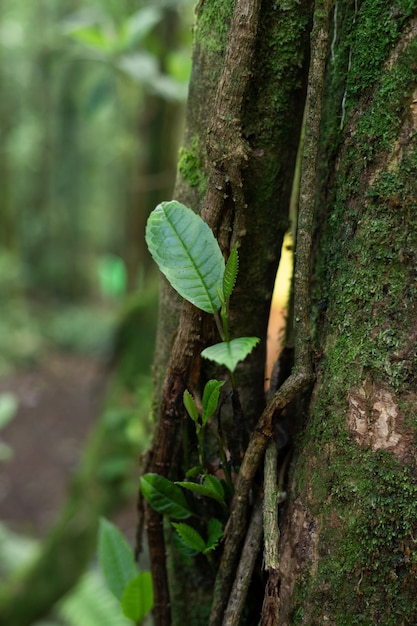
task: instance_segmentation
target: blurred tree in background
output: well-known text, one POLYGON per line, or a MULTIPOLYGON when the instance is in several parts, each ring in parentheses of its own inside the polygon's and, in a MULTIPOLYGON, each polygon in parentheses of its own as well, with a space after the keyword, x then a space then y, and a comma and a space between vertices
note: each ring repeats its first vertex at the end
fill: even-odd
MULTIPOLYGON (((191 28, 194 4, 188 0, 109 0, 0 0, 0 366, 0 377, 46 360, 56 348, 104 359, 111 364, 112 373, 103 404, 86 444, 59 517, 41 546, 35 550, 0 523, 0 576, 13 574, 11 582, 0 583, 0 624, 31 624, 44 615, 81 576, 95 549, 98 516, 114 514, 132 495, 132 485, 138 451, 146 447, 151 383, 150 370, 156 321, 156 279, 144 247, 144 229, 147 216, 157 203, 172 194, 191 60, 191 28), (13 571, 24 562, 26 574, 13 571), (28 558, 35 553, 35 559, 28 568, 28 558)), ((113 613, 98 580, 88 578, 77 592, 74 606, 65 603, 59 611, 59 624, 125 624, 120 612, 113 613), (78 599, 91 597, 91 587, 105 610, 93 618, 78 599)), ((0 428, 9 420, 19 401, 0 391, 0 428)))

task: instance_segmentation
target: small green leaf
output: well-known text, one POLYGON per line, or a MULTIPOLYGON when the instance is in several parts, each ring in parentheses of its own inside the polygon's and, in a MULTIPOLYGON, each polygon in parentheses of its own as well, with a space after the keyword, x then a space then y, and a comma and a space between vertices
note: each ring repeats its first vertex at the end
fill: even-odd
POLYGON ((182 556, 189 558, 196 556, 200 552, 191 548, 187 545, 179 535, 177 531, 174 531, 173 536, 173 545, 182 556))
POLYGON ((217 518, 213 518, 209 520, 208 529, 208 537, 206 547, 203 554, 206 554, 216 548, 219 542, 223 535, 223 530, 221 522, 217 518))
POLYGON ((226 264, 224 276, 223 281, 223 291, 224 299, 227 300, 230 298, 232 292, 235 285, 238 271, 239 262, 237 246, 236 244, 233 248, 226 264))
POLYGON ((175 484, 180 486, 199 495, 209 497, 221 503, 225 502, 224 501, 224 491, 221 483, 218 479, 211 475, 207 475, 204 479, 203 483, 197 483, 189 481, 179 481, 175 483, 175 484))
POLYGON ((222 481, 216 477, 210 474, 207 474, 204 479, 203 483, 206 488, 211 491, 211 496, 219 501, 224 501, 224 490, 222 481), (216 494, 217 498, 213 495, 216 494))
POLYGON ((183 402, 188 414, 195 424, 198 424, 198 411, 193 397, 188 390, 185 390, 183 396, 183 402))
POLYGON ((174 289, 184 298, 199 308, 209 313, 213 313, 219 310, 222 304, 217 291, 222 288, 225 265, 222 253, 211 229, 201 218, 190 209, 176 201, 160 203, 149 216, 146 228, 146 241, 150 252, 153 258, 174 289))
POLYGON ((184 495, 180 488, 172 482, 156 473, 148 473, 140 478, 140 482, 142 494, 155 511, 162 515, 166 515, 175 519, 186 519, 192 515, 189 509, 184 495))
POLYGON ((139 574, 133 579, 132 579, 124 590, 121 601, 122 610, 124 615, 128 618, 132 620, 137 624, 141 623, 148 613, 152 610, 154 601, 152 580, 150 572, 146 571, 139 574))
POLYGON ((192 478, 197 476, 202 473, 203 473, 204 469, 202 465, 196 465, 198 466, 194 466, 187 471, 185 475, 186 478, 192 478))
POLYGON ((237 364, 246 358, 246 356, 250 353, 260 340, 256 337, 241 337, 227 342, 222 342, 209 347, 202 351, 201 356, 215 362, 220 365, 225 365, 233 373, 237 364))
POLYGON ((202 403, 202 422, 203 426, 204 426, 217 409, 220 392, 220 390, 223 385, 225 381, 221 381, 213 379, 208 381, 205 386, 203 394, 202 403))
POLYGON ((99 527, 98 550, 98 556, 101 569, 105 580, 108 587, 117 598, 121 600, 124 590, 129 583, 138 573, 136 565, 134 561, 132 549, 122 534, 116 526, 104 518, 100 518, 99 527))
POLYGON ((203 538, 194 528, 187 524, 183 523, 172 523, 173 526, 182 540, 188 547, 197 552, 202 552, 206 549, 206 544, 203 538))

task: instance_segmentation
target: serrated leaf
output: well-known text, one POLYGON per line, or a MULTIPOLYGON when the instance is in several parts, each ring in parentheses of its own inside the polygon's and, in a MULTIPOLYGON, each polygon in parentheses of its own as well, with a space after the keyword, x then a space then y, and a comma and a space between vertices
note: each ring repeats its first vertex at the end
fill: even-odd
POLYGON ((162 272, 176 291, 184 298, 199 308, 209 313, 213 313, 219 310, 221 306, 221 301, 217 291, 222 288, 225 265, 220 248, 209 226, 196 214, 190 209, 176 201, 160 203, 149 216, 146 229, 146 240, 150 253, 162 272))
POLYGON ((223 528, 221 523, 217 518, 213 518, 209 520, 208 529, 208 537, 206 547, 203 554, 206 554, 216 548, 219 542, 223 535, 223 528))
POLYGON ((204 479, 203 483, 197 483, 189 481, 177 481, 175 484, 190 491, 199 495, 212 498, 220 503, 224 503, 224 491, 221 482, 213 476, 207 475, 204 479))
POLYGON ((121 600, 124 590, 129 583, 137 574, 137 568, 134 561, 132 549, 118 528, 113 524, 104 518, 100 518, 99 527, 98 550, 98 557, 103 576, 109 589, 115 595, 117 599, 121 600))
POLYGON ((185 390, 183 395, 183 399, 184 405, 188 414, 193 421, 193 422, 197 424, 198 422, 198 411, 193 397, 188 390, 185 390))
POLYGON ((223 292, 224 298, 226 301, 230 297, 236 282, 237 275, 238 271, 239 261, 238 254, 237 245, 235 245, 232 250, 229 257, 225 267, 225 271, 223 281, 223 292))
POLYGON ((215 362, 220 365, 225 365, 233 373, 238 363, 246 358, 246 356, 250 353, 260 340, 256 337, 241 337, 227 342, 222 342, 209 347, 203 350, 201 354, 203 357, 215 362))
POLYGON ((142 494, 154 510, 162 515, 166 515, 175 519, 186 519, 192 515, 189 509, 184 495, 180 488, 174 483, 156 473, 148 473, 141 477, 140 482, 142 494))
POLYGON ((208 381, 205 386, 203 394, 202 403, 202 422, 203 426, 204 426, 217 409, 220 392, 220 390, 224 383, 225 382, 213 379, 208 381))
MULTIPOLYGON (((204 479, 203 483, 206 487, 206 488, 210 490, 212 494, 216 494, 219 501, 224 501, 224 490, 222 481, 214 476, 209 474, 207 474, 204 479)), ((214 495, 211 496, 214 497, 214 495)))
POLYGON ((187 478, 192 478, 202 473, 203 473, 204 469, 202 465, 196 465, 198 466, 194 466, 187 471, 185 475, 186 477, 187 478))
POLYGON ((206 547, 206 543, 203 538, 198 531, 189 525, 185 523, 172 523, 173 526, 184 543, 190 548, 198 553, 204 551, 206 547))
POLYGON ((150 572, 146 571, 139 574, 133 579, 129 583, 125 589, 122 596, 121 603, 123 614, 128 618, 132 620, 137 624, 141 623, 148 613, 152 610, 154 601, 152 578, 150 572))
POLYGON ((173 536, 173 544, 174 546, 180 554, 187 558, 195 557, 199 552, 198 550, 195 550, 186 545, 182 538, 179 535, 177 531, 174 531, 173 536))

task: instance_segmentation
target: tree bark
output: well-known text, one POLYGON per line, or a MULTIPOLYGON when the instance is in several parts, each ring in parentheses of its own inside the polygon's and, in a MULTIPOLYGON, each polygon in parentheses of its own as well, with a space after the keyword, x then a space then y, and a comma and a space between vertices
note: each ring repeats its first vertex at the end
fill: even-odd
MULTIPOLYGON (((248 436, 264 408, 264 375, 266 330, 273 287, 283 236, 288 226, 288 210, 294 169, 303 113, 308 61, 311 2, 288 2, 285 7, 273 6, 269 2, 255 3, 244 1, 214 0, 198 4, 191 79, 184 147, 181 151, 175 198, 203 215, 215 232, 226 257, 235 240, 240 244, 240 272, 231 303, 231 336, 254 335, 262 338, 262 344, 237 372, 238 386, 246 421, 245 425, 248 436)), ((155 362, 156 386, 159 420, 150 470, 174 477, 184 471, 172 457, 178 458, 178 430, 183 417, 182 394, 185 387, 200 390, 208 374, 203 364, 200 371, 197 358, 200 350, 214 341, 213 325, 186 305, 178 327, 179 302, 166 283, 162 282, 161 301, 155 362), (169 359, 168 374, 164 373, 169 359)), ((155 549, 153 576, 158 580, 155 615, 157 624, 207 624, 213 584, 213 573, 200 563, 186 567, 173 550, 170 555, 169 596, 165 584, 167 575, 159 568, 164 549, 161 521, 149 510, 147 516, 148 536, 155 549), (167 604, 172 600, 172 616, 167 604)))
POLYGON ((354 4, 336 2, 333 12, 321 131, 321 166, 317 183, 318 210, 315 255, 313 318, 317 380, 304 430, 297 445, 280 544, 280 625, 311 624, 411 624, 417 611, 415 534, 417 529, 415 436, 416 430, 416 261, 417 239, 415 184, 417 170, 416 149, 417 126, 416 83, 417 39, 416 3, 394 6, 390 2, 363 2, 354 4))

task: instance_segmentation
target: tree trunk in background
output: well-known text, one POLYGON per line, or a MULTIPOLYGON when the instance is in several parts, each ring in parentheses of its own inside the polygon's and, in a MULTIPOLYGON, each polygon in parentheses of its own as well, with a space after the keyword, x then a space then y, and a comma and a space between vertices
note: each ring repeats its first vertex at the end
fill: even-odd
POLYGON ((314 282, 314 319, 317 380, 303 433, 299 436, 292 470, 280 544, 281 608, 279 625, 414 624, 417 616, 416 550, 415 540, 417 529, 416 435, 417 245, 416 185, 417 175, 417 2, 371 1, 334 4, 322 124, 321 155, 317 191, 318 205, 314 282))
MULTIPOLYGON (((268 2, 261 7, 253 61, 250 69, 251 81, 245 96, 241 122, 242 134, 250 149, 247 166, 243 173, 243 193, 246 205, 236 207, 235 200, 226 183, 222 210, 233 219, 233 213, 242 212, 244 225, 238 236, 240 247, 240 267, 238 279, 231 303, 231 336, 259 336, 263 342, 237 371, 237 381, 246 421, 246 428, 249 432, 264 406, 264 378, 266 333, 272 292, 284 234, 288 227, 288 213, 294 168, 302 121, 307 75, 311 13, 311 1, 295 2, 289 1, 283 9, 268 2)), ((193 70, 190 87, 184 145, 180 151, 179 170, 174 197, 197 212, 201 211, 206 195, 208 180, 212 164, 207 145, 208 131, 215 106, 216 91, 224 63, 230 23, 235 3, 231 0, 212 0, 198 3, 194 39, 193 70)), ((172 608, 172 624, 207 624, 213 585, 213 571, 208 571, 205 563, 185 564, 173 549, 170 554, 170 577, 172 608)), ((177 327, 181 303, 164 281, 161 292, 155 365, 157 404, 160 400, 163 377, 177 327)), ((197 331, 204 346, 216 341, 212 326, 203 320, 201 328, 197 331)), ((196 381, 182 381, 191 388, 201 388, 209 374, 203 365, 201 375, 191 372, 196 381)), ((172 476, 183 478, 185 469, 172 459, 172 476)), ((224 142, 221 149, 226 153, 231 148, 224 142)))

